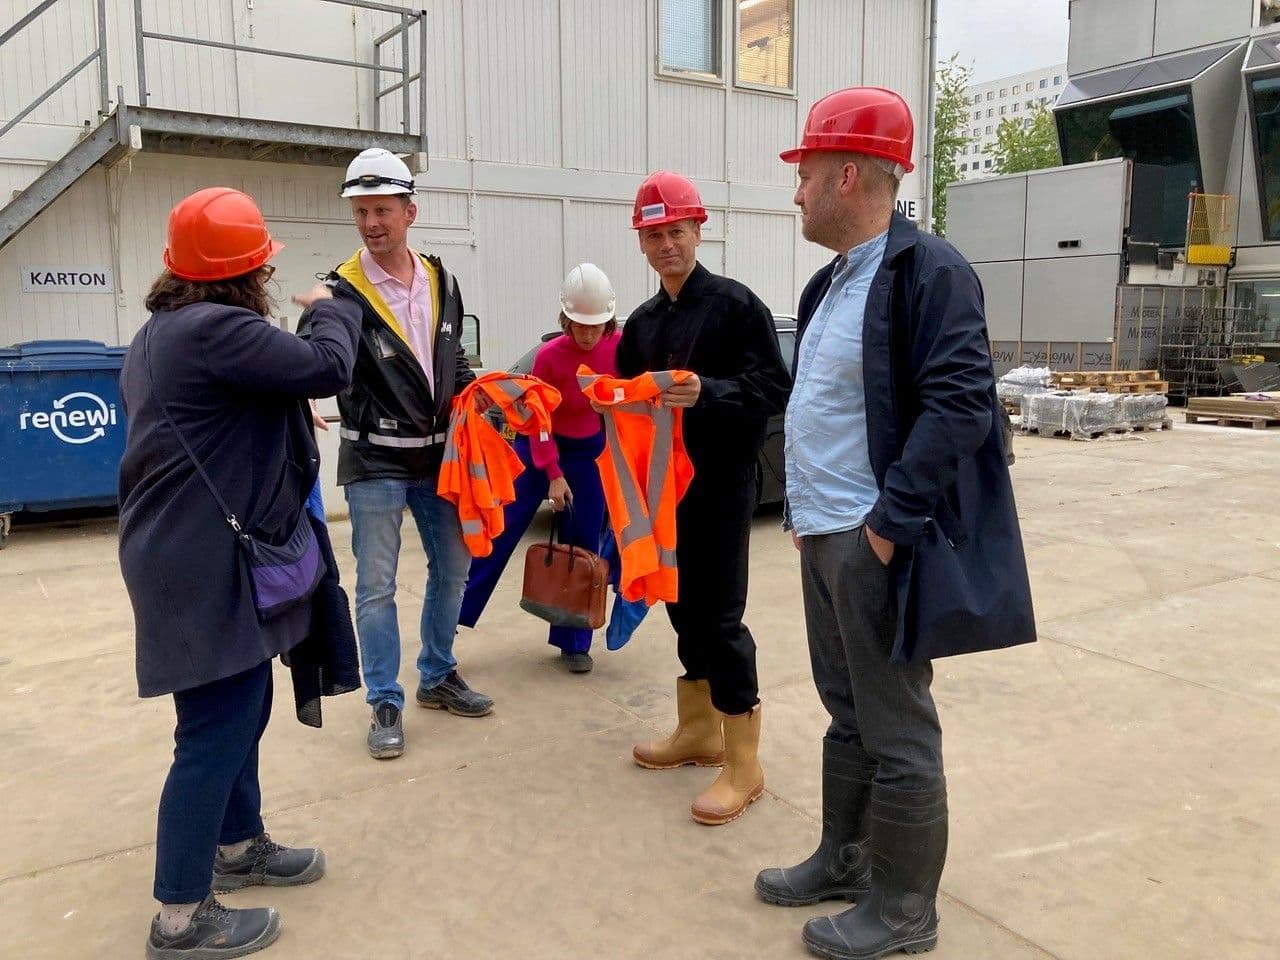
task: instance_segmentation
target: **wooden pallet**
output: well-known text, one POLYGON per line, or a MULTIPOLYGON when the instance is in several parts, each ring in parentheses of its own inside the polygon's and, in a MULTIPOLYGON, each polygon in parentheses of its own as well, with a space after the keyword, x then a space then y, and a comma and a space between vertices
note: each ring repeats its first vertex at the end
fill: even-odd
POLYGON ((1196 413, 1188 411, 1184 413, 1187 423, 1191 424, 1202 423, 1210 423, 1222 426, 1249 427, 1256 429, 1263 429, 1280 426, 1280 419, 1262 416, 1251 416, 1235 414, 1228 415, 1196 413))
POLYGON ((1130 425, 1135 432, 1156 432, 1173 429, 1174 423, 1171 418, 1166 417, 1159 421, 1151 421, 1143 423, 1136 423, 1130 425))
POLYGON ((1128 370, 1124 371, 1089 371, 1057 372, 1051 373, 1051 381, 1054 386, 1069 387, 1089 387, 1148 382, 1159 382, 1161 379, 1158 370, 1128 370))
POLYGON ((1076 392, 1087 392, 1125 394, 1163 394, 1168 392, 1169 385, 1167 381, 1146 381, 1118 382, 1087 386, 1076 388, 1076 392))
POLYGON ((1106 435, 1121 435, 1133 432, 1133 427, 1126 425, 1092 432, 1073 432, 1068 430, 1033 427, 1023 427, 1022 432, 1026 434, 1035 434, 1039 436, 1083 441, 1096 440, 1106 435))

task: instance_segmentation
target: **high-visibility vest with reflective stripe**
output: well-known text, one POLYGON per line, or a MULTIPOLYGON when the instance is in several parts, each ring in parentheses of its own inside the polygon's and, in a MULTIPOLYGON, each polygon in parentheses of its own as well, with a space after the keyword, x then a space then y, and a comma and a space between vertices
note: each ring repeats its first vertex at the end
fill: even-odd
POLYGON ((497 405, 513 428, 522 433, 550 436, 551 415, 560 402, 560 392, 536 377, 513 376, 499 370, 474 380, 454 399, 437 489, 439 494, 457 506, 466 546, 474 558, 490 555, 493 540, 504 531, 504 506, 515 499, 514 481, 525 469, 518 456, 482 414, 476 411, 476 395, 482 392, 497 405))
POLYGON ((682 410, 659 404, 661 391, 692 376, 687 370, 648 372, 630 380, 596 374, 585 365, 578 368, 578 383, 588 398, 608 409, 603 418, 606 436, 606 447, 597 461, 621 560, 620 590, 624 599, 652 604, 660 600, 670 602, 678 600, 676 508, 693 478, 693 467, 682 442, 682 410))

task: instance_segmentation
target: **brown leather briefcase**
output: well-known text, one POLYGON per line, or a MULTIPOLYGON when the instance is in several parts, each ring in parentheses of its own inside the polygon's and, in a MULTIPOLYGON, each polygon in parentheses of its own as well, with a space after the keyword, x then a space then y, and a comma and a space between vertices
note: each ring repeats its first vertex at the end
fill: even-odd
POLYGON ((560 517, 553 519, 551 535, 547 543, 534 544, 526 550, 521 608, 553 625, 576 628, 597 629, 605 624, 606 596, 609 569, 607 561, 597 554, 583 548, 556 542, 556 530, 560 517))

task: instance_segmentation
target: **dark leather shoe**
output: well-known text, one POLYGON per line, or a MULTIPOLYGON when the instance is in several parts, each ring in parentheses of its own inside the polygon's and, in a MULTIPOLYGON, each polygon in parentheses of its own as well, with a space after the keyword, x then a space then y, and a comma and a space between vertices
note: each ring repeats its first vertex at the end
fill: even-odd
POLYGON ((589 653, 583 652, 578 653, 562 652, 560 658, 570 673, 589 673, 593 668, 593 660, 589 653))
POLYGON ((401 710, 392 702, 385 702, 377 704, 373 711, 367 741, 368 752, 374 759, 388 759, 403 755, 405 743, 402 722, 401 710))
POLYGON ((167 936, 161 929, 158 916, 153 920, 145 954, 148 960, 217 960, 243 956, 262 950, 277 939, 282 928, 278 913, 272 908, 231 909, 224 906, 211 895, 196 910, 188 927, 174 936, 167 936))
POLYGON ((219 853, 215 859, 213 878, 214 891, 225 892, 251 886, 295 886, 311 883, 323 876, 325 865, 324 852, 314 848, 287 848, 272 841, 266 832, 254 840, 241 856, 230 861, 219 853))
POLYGON ((445 710, 454 715, 466 717, 482 717, 492 712, 494 704, 491 698, 470 688, 455 669, 442 682, 431 688, 419 688, 416 695, 417 703, 424 708, 445 710))

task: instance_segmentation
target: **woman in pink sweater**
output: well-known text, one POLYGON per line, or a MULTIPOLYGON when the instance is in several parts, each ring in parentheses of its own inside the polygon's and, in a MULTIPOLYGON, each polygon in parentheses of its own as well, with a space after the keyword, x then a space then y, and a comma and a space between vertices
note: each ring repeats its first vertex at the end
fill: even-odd
MULTIPOLYGON (((599 553, 605 512, 605 500, 596 461, 605 444, 600 416, 592 410, 575 377, 582 363, 601 374, 617 375, 615 356, 618 339, 614 291, 605 273, 593 264, 583 263, 572 269, 562 285, 560 323, 564 334, 542 344, 535 357, 531 373, 560 390, 563 400, 552 416, 552 435, 546 439, 517 436, 513 447, 527 469, 516 480, 516 499, 505 508, 505 531, 494 541, 491 555, 473 560, 464 595, 459 623, 474 628, 517 544, 543 501, 551 499, 564 541, 599 553)), ((562 661, 572 673, 590 672, 592 630, 551 626, 548 643, 560 649, 562 661)))

